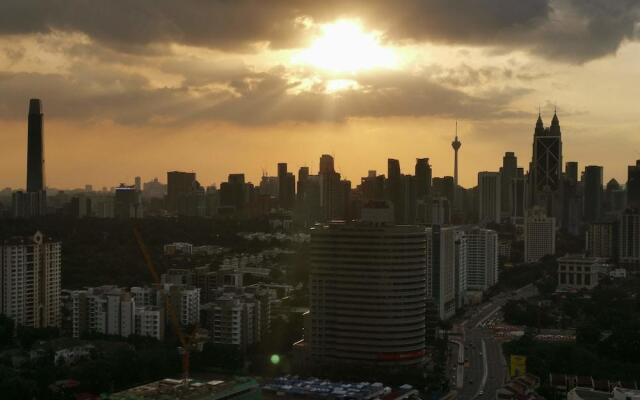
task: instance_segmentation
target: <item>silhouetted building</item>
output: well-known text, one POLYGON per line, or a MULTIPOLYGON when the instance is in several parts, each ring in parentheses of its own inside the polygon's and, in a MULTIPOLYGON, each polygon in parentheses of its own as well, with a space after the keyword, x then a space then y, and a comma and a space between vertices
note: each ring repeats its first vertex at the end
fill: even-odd
POLYGON ((431 167, 429 163, 429 158, 417 158, 415 167, 416 189, 416 195, 419 200, 424 200, 431 195, 432 179, 432 171, 431 167))
POLYGON ((45 180, 45 172, 43 120, 42 105, 40 99, 31 99, 29 103, 28 120, 27 172, 27 184, 26 192, 19 191, 13 194, 12 202, 13 214, 16 217, 23 217, 27 218, 45 215, 47 211, 47 202, 45 180))
POLYGON ((456 133, 454 141, 453 140, 451 144, 454 151, 454 182, 456 189, 458 185, 458 152, 461 147, 461 141, 459 141, 457 133, 457 121, 456 123, 456 133))
POLYGON ((617 180, 613 178, 607 183, 604 196, 604 208, 605 212, 614 214, 622 211, 626 208, 627 204, 627 197, 626 192, 617 181, 617 180))
POLYGON ((478 198, 479 202, 479 221, 482 223, 487 223, 491 222, 500 223, 501 205, 501 180, 499 172, 478 172, 478 190, 479 194, 478 198))
POLYGON ((183 198, 191 193, 194 187, 196 180, 196 174, 192 172, 171 171, 167 173, 167 209, 171 212, 178 213, 178 209, 181 198, 183 198))
POLYGON ((441 196, 447 198, 452 209, 454 207, 455 195, 455 189, 456 189, 454 177, 450 176, 446 176, 442 177, 436 177, 432 179, 432 196, 441 196))
POLYGON ((279 163, 278 166, 278 196, 279 204, 281 208, 289 210, 293 208, 295 201, 295 176, 291 173, 287 171, 287 163, 279 163))
POLYGON ((586 166, 584 174, 584 222, 591 222, 596 221, 602 216, 603 206, 603 168, 600 166, 586 166))
POLYGON ((562 217, 562 191, 563 187, 561 183, 562 173, 562 145, 560 123, 555 111, 550 128, 545 128, 539 114, 534 133, 533 148, 533 155, 529 173, 531 204, 544 207, 548 215, 558 218, 562 217))
POLYGON ((143 185, 142 195, 146 198, 151 198, 160 199, 164 198, 167 193, 167 185, 163 184, 157 180, 159 179, 155 177, 152 181, 146 182, 143 185))
POLYGON ((127 186, 121 183, 120 186, 115 189, 114 206, 114 214, 115 218, 143 218, 143 208, 141 200, 140 193, 135 186, 127 186))
POLYGON ((565 163, 565 175, 567 179, 571 182, 575 184, 578 182, 578 162, 572 161, 570 161, 565 163))
POLYGON ((618 243, 618 260, 621 265, 637 268, 640 267, 640 213, 638 209, 628 208, 620 215, 617 241, 618 243))
POLYGON ((232 213, 238 213, 244 211, 249 201, 249 197, 248 188, 245 182, 245 178, 244 174, 228 174, 228 182, 223 182, 220 186, 220 206, 227 209, 232 213))
POLYGON ((506 152, 503 158, 502 168, 500 169, 501 183, 501 214, 507 217, 513 215, 514 200, 512 197, 513 192, 512 190, 513 180, 517 178, 518 169, 517 164, 517 159, 514 152, 506 152))
POLYGON ((627 194, 627 203, 628 207, 636 208, 640 208, 640 160, 636 160, 636 165, 628 166, 628 177, 626 186, 627 194))
POLYGON ((512 179, 510 188, 511 216, 512 220, 516 223, 522 223, 525 215, 525 211, 527 206, 527 192, 526 179, 522 168, 517 168, 516 172, 516 176, 512 179))
POLYGON ((27 192, 40 192, 45 190, 44 151, 43 114, 41 101, 38 99, 31 99, 29 104, 28 123, 28 142, 27 165, 27 192))

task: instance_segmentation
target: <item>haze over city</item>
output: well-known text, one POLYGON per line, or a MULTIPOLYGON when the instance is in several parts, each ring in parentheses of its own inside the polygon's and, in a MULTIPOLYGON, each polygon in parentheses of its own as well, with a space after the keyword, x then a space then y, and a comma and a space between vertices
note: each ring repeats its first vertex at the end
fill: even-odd
POLYGON ((244 172, 254 182, 265 171, 275 176, 274 164, 285 159, 293 168, 307 164, 315 171, 319 154, 333 154, 344 177, 355 181, 369 169, 385 170, 388 156, 400 159, 404 170, 417 157, 430 156, 435 175, 452 175, 451 143, 456 119, 463 144, 460 154, 460 183, 468 188, 476 183, 477 170, 497 170, 503 151, 514 151, 523 161, 531 157, 531 135, 539 108, 548 122, 556 106, 562 119, 565 159, 604 166, 605 179, 624 181, 627 161, 638 158, 637 88, 640 84, 638 29, 640 6, 632 1, 531 0, 524 3, 507 1, 349 1, 345 2, 279 1, 196 2, 112 1, 98 7, 79 1, 58 7, 35 1, 7 0, 0 4, 0 123, 3 144, 0 148, 0 180, 3 186, 24 186, 26 106, 29 97, 42 98, 45 112, 48 186, 63 188, 83 187, 85 183, 109 187, 132 180, 132 171, 148 180, 173 169, 197 171, 202 184, 221 183, 229 173, 244 172))

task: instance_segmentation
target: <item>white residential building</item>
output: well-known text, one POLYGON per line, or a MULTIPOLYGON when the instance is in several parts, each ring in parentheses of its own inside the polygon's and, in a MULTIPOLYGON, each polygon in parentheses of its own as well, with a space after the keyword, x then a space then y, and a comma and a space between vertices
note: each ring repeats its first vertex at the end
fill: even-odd
POLYGON ((556 237, 556 222, 554 217, 548 217, 544 209, 540 207, 534 207, 528 211, 525 220, 524 236, 525 248, 524 261, 529 263, 538 261, 546 255, 552 255, 555 253, 556 237))
POLYGON ((465 230, 467 261, 467 290, 485 291, 496 284, 498 280, 498 236, 496 232, 492 230, 476 227, 465 230))
POLYGON ((466 290, 466 243, 463 232, 459 227, 442 227, 438 225, 434 225, 426 230, 426 261, 427 283, 427 295, 433 299, 439 318, 445 320, 452 317, 463 301, 466 290))
POLYGON ((153 337, 159 340, 163 340, 165 335, 165 311, 164 307, 154 306, 146 306, 142 307, 135 308, 134 320, 135 332, 137 335, 144 336, 153 337))
POLYGON ((59 327, 61 322, 61 282, 61 244, 46 237, 40 232, 36 232, 32 237, 18 237, 0 241, 0 312, 10 317, 19 325, 39 328, 48 327, 59 327))

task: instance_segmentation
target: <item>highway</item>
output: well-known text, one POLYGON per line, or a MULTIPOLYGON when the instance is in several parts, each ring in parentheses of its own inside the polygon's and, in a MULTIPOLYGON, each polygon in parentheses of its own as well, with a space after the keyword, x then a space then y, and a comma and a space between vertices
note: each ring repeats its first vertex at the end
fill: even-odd
POLYGON ((463 319, 454 324, 453 331, 459 335, 452 337, 452 341, 464 343, 456 353, 456 359, 465 360, 464 365, 459 365, 455 374, 456 378, 453 384, 457 391, 457 398, 465 400, 477 399, 482 400, 495 399, 495 392, 507 381, 507 366, 502 351, 501 341, 493 336, 493 332, 483 325, 498 313, 506 302, 510 299, 524 298, 534 296, 538 293, 534 285, 528 285, 511 293, 503 293, 495 297, 488 302, 479 305, 467 311, 463 319))

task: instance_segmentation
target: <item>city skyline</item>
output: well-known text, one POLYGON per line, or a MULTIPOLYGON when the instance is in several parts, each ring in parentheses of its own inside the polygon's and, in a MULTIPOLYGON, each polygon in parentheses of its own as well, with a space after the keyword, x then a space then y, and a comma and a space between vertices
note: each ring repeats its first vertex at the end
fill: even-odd
MULTIPOLYGON (((268 167, 261 167, 260 174, 253 175, 242 169, 234 172, 217 172, 212 176, 217 176, 217 180, 210 181, 206 181, 206 176, 211 176, 211 173, 207 174, 206 169, 204 173, 191 169, 182 169, 191 173, 200 173, 200 180, 206 186, 212 184, 218 186, 227 179, 230 174, 241 173, 245 175, 248 182, 252 182, 259 183, 262 176, 272 176, 277 177, 278 173, 277 166, 274 172, 268 167)), ((118 182, 107 182, 103 180, 104 184, 88 182, 74 186, 53 186, 45 185, 45 188, 52 188, 60 190, 70 190, 83 188, 87 185, 91 185, 97 190, 104 187, 111 189, 116 188, 118 184, 130 184, 134 177, 140 177, 140 173, 132 176, 127 176, 118 182)), ((475 170, 471 169, 462 174, 468 179, 461 181, 460 185, 467 188, 471 188, 477 185, 477 175, 482 169, 475 170)), ((461 155, 448 174, 445 167, 438 168, 431 160, 431 166, 434 171, 444 171, 440 176, 447 176, 454 177, 456 166, 462 164, 465 157, 461 155)), ((627 163, 620 177, 604 174, 604 184, 611 179, 616 179, 621 182, 625 182, 627 163)), ((409 162, 403 164, 402 159, 400 159, 400 167, 402 173, 410 173, 413 167, 412 166, 413 159, 411 159, 405 160, 409 162)), ((39 117, 42 121, 43 116, 42 103, 41 99, 31 99, 29 105, 29 118, 31 118, 32 103, 36 102, 40 112, 39 117)), ((145 182, 160 178, 160 181, 166 183, 166 179, 162 179, 166 174, 166 172, 161 172, 156 174, 152 174, 147 177, 142 178, 145 182)), ((534 134, 538 130, 541 123, 544 123, 541 110, 539 110, 535 129, 533 129, 534 134)), ((353 182, 358 182, 361 177, 366 176, 365 172, 359 176, 354 176, 353 178, 342 172, 344 178, 353 182)), ((307 162, 299 165, 299 167, 308 167, 311 174, 317 171, 314 168, 314 162, 307 162)), ((454 123, 454 133, 452 147, 454 142, 458 142, 458 123, 456 119, 454 123)), ((577 160, 580 171, 585 171, 586 167, 595 165, 597 164, 582 164, 577 160)), ((450 162, 454 162, 456 155, 455 147, 449 149, 451 158, 450 162)), ((553 107, 553 117, 550 121, 550 124, 557 120, 557 106, 553 107)), ((2 186, 12 188, 13 190, 22 189, 26 187, 19 184, 16 186, 2 186)), ((374 169, 380 174, 385 174, 385 167, 374 169)), ((46 175, 47 173, 42 160, 42 175, 46 175)), ((526 163, 521 165, 525 171, 529 171, 526 163)), ((437 154, 435 159, 446 159, 446 154, 439 158, 437 154)), ((495 169, 489 169, 497 171, 500 170, 500 162, 495 169)), ((179 168, 167 168, 167 171, 172 170, 182 170, 179 168)), ((569 159, 565 157, 566 162, 574 162, 575 160, 569 159)), ((563 174, 565 165, 561 164, 563 174)), ((467 157, 474 159, 473 154, 467 157)), ((422 157, 418 155, 414 159, 418 159, 422 157)), ((566 141, 566 136, 564 136, 562 141, 566 141)), ((366 172, 373 168, 366 168, 366 172)), ((46 136, 44 136, 44 141, 46 144, 46 136)), ((336 165, 340 165, 338 159, 336 165)), ((282 162, 276 161, 276 165, 282 162)), ((435 158, 429 157, 432 161, 435 158)), ((358 169, 362 169, 361 164, 358 169)), ((297 171, 298 166, 294 166, 297 171)), ((605 166, 604 171, 608 171, 605 166)), ((500 161, 499 156, 496 160, 500 161)), ((506 154, 511 151, 505 151, 506 154)), ((44 152, 41 148, 39 151, 44 152)), ((335 158, 335 154, 331 154, 335 158)), ((533 155, 529 154, 529 158, 533 155)), ((515 156, 518 157, 518 152, 515 156)), ((44 145, 41 147, 48 147, 44 145)), ((284 164, 291 164, 286 162, 284 164)), ((42 122, 39 123, 43 126, 42 122)), ((27 161, 25 156, 25 162, 27 161)))
POLYGON ((403 0, 399 3, 350 1, 320 7, 310 2, 263 5, 247 1, 224 3, 181 2, 181 7, 143 2, 133 7, 108 3, 98 15, 93 8, 69 3, 70 12, 9 0, 0 6, 0 121, 3 143, 0 149, 0 186, 22 187, 25 102, 31 97, 42 98, 47 116, 47 165, 49 186, 67 188, 85 185, 113 186, 136 175, 151 178, 169 170, 198 171, 204 183, 219 182, 229 173, 242 171, 254 182, 264 168, 275 175, 275 163, 285 161, 292 166, 309 165, 320 154, 333 154, 344 177, 355 181, 367 172, 360 165, 383 171, 386 158, 398 158, 402 164, 419 157, 431 158, 435 176, 453 175, 450 147, 456 119, 461 123, 460 183, 469 187, 479 170, 497 170, 502 153, 513 150, 520 159, 530 159, 530 131, 540 105, 546 123, 556 105, 563 121, 565 158, 586 165, 603 165, 605 181, 613 177, 620 181, 625 176, 625 161, 639 158, 636 94, 640 49, 637 32, 640 9, 635 3, 600 1, 535 0, 523 6, 492 0, 479 7, 476 3, 403 0))

